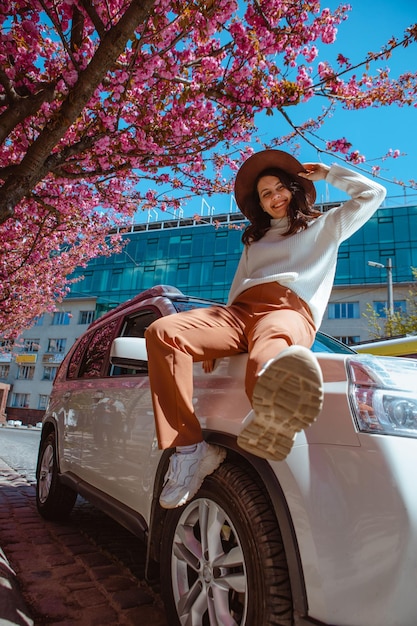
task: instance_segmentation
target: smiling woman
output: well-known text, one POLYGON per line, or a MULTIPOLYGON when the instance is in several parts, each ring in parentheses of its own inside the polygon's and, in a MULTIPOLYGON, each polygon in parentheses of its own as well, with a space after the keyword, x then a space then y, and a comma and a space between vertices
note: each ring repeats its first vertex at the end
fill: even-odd
POLYGON ((227 305, 180 313, 153 322, 146 331, 150 381, 158 442, 160 449, 174 448, 159 501, 161 507, 169 509, 184 506, 198 491, 206 476, 214 473, 225 458, 224 449, 205 442, 193 398, 193 362, 202 362, 205 373, 212 371, 216 360, 242 353, 248 353, 244 386, 247 397, 253 408, 253 417, 238 434, 237 443, 244 450, 264 459, 283 461, 290 452, 297 432, 304 430, 314 422, 321 410, 323 393, 321 370, 311 348, 331 293, 340 243, 358 230, 374 213, 385 196, 385 189, 378 184, 344 168, 316 163, 301 163, 288 153, 277 150, 263 150, 246 160, 236 175, 235 195, 238 206, 250 222, 242 237, 245 246, 231 286, 227 305), (325 180, 351 195, 351 200, 323 214, 313 208, 316 193, 313 181, 325 180))
POLYGON ((278 176, 264 174, 259 180, 257 187, 261 208, 273 218, 281 218, 286 216, 292 196, 291 190, 285 187, 278 176))

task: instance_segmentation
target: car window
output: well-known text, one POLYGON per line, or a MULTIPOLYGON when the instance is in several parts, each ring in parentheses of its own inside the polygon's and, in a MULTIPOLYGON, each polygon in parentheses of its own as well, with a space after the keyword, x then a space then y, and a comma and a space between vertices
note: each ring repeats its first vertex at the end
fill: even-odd
POLYGON ((71 379, 75 379, 77 376, 80 364, 85 351, 86 347, 92 338, 93 332, 88 332, 79 339, 78 342, 70 359, 68 367, 67 378, 71 379))
POLYGON ((122 330, 119 336, 136 337, 144 338, 145 332, 148 326, 154 321, 160 317, 159 311, 154 310, 144 310, 134 315, 127 317, 122 327, 122 330))
POLYGON ((103 366, 106 357, 119 320, 115 319, 100 327, 90 335, 91 338, 88 344, 79 369, 78 378, 96 378, 102 376, 103 366))

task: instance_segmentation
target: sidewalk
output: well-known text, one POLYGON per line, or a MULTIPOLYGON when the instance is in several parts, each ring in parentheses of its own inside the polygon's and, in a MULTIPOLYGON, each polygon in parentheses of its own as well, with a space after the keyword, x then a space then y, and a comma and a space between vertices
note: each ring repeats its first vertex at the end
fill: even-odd
MULTIPOLYGON (((31 617, 25 601, 21 592, 16 573, 9 562, 2 548, 0 546, 0 624, 23 625, 32 626, 34 623, 31 617)), ((1 525, 0 536, 0 545, 2 544, 1 537, 6 526, 9 520, 9 507, 5 506, 5 500, 3 496, 4 483, 11 479, 12 483, 16 480, 16 475, 12 476, 12 471, 0 458, 0 521, 1 525)))
POLYGON ((57 524, 43 520, 36 511, 35 488, 0 459, 0 559, 0 626, 45 626, 51 624, 62 626, 96 626, 115 625, 167 626, 166 618, 158 597, 147 585, 136 578, 122 563, 118 563, 70 524, 57 524))
POLYGON ((30 616, 16 579, 16 575, 2 549, 0 547, 0 624, 23 625, 32 626, 34 623, 30 616))

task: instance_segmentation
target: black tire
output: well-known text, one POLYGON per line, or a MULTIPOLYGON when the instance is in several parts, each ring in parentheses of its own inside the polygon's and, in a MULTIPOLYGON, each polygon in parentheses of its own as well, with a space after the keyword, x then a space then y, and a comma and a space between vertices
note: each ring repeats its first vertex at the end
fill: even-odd
POLYGON ((170 626, 220 626, 231 624, 238 626, 291 626, 293 622, 293 610, 288 568, 279 527, 269 499, 257 476, 240 467, 227 462, 222 464, 216 472, 206 478, 199 492, 193 500, 180 508, 168 511, 164 528, 161 549, 161 580, 162 594, 170 626))
POLYGON ((41 445, 39 454, 37 470, 36 499, 37 508, 39 512, 45 519, 52 520, 63 520, 68 518, 77 498, 77 493, 60 482, 59 478, 56 449, 56 437, 55 432, 51 432, 45 439, 41 445))

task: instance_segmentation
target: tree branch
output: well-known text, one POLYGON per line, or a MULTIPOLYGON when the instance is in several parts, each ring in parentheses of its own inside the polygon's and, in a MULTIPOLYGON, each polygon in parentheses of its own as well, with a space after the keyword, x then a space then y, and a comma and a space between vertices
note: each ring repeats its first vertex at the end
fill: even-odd
POLYGON ((82 0, 81 4, 85 10, 87 14, 91 20, 100 38, 103 39, 105 32, 105 27, 102 21, 94 8, 89 0, 82 0))
POLYGON ((55 83, 51 83, 39 91, 38 93, 21 97, 15 92, 13 96, 13 101, 0 116, 0 145, 4 142, 7 137, 17 125, 30 115, 34 116, 44 102, 53 100, 55 92, 55 83))
POLYGON ((41 132, 34 143, 30 146, 20 164, 16 169, 13 176, 8 178, 0 190, 0 225, 13 215, 14 208, 36 185, 49 172, 47 160, 52 151, 79 116, 101 82, 105 73, 116 61, 125 48, 127 41, 134 36, 135 29, 146 20, 154 4, 154 0, 132 0, 130 5, 117 24, 106 33, 89 65, 79 74, 79 78, 72 91, 65 100, 56 115, 41 132))

